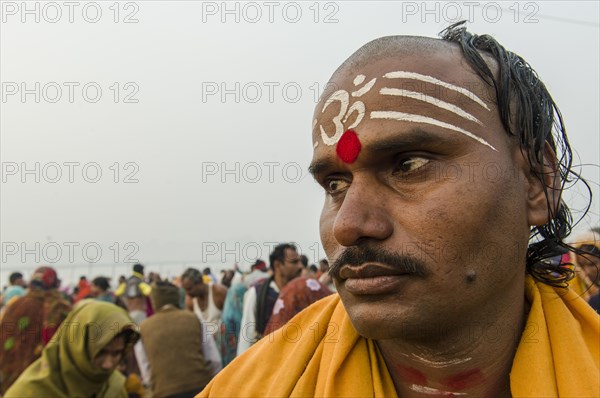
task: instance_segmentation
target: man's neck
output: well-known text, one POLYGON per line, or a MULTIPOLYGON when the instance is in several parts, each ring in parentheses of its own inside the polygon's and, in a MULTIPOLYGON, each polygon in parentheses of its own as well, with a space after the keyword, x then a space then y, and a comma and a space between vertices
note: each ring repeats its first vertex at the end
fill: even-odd
POLYGON ((281 291, 282 288, 286 285, 288 281, 284 277, 279 274, 275 274, 273 278, 279 290, 281 291))
POLYGON ((204 301, 208 295, 209 291, 208 292, 209 287, 207 284, 203 283, 201 289, 196 296, 197 299, 201 301, 204 301))
POLYGON ((522 295, 520 300, 486 308, 471 317, 472 321, 466 321, 463 326, 453 330, 447 329, 434 340, 417 342, 398 339, 378 340, 377 344, 383 356, 399 396, 403 397, 468 396, 511 397, 509 375, 516 349, 525 324, 525 301, 522 295), (497 308, 502 308, 503 312, 498 312, 497 308))

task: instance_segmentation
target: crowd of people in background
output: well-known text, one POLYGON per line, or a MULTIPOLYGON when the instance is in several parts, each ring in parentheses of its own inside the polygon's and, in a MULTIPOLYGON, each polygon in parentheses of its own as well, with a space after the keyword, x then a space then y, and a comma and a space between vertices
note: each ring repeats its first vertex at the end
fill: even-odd
MULTIPOLYGON (((2 295, 0 315, 0 397, 39 396, 49 393, 53 396, 78 396, 82 391, 93 392, 95 397, 192 397, 201 391, 218 372, 264 336, 276 332, 302 310, 335 291, 326 258, 311 266, 306 255, 301 255, 293 244, 283 243, 274 248, 267 262, 258 258, 244 273, 236 263, 232 268, 221 271, 219 279, 208 266, 203 269, 190 268, 171 280, 164 280, 157 272, 146 275, 143 264, 135 264, 129 277, 121 276, 113 287, 109 277, 97 276, 90 281, 83 275, 71 293, 60 289, 60 279, 53 267, 43 266, 36 269, 27 282, 21 272, 12 273, 2 295), (166 340, 178 343, 165 345, 166 340)), ((581 251, 561 260, 573 265, 575 273, 570 285, 599 312, 600 288, 600 234, 593 230, 580 238, 576 245, 581 251)))
POLYGON ((275 247, 267 262, 257 258, 245 273, 237 264, 216 276, 209 267, 187 269, 180 275, 168 281, 154 271, 146 275, 144 264, 134 264, 129 276, 122 275, 115 284, 107 276, 81 276, 73 290, 61 289, 61 282, 55 269, 46 265, 37 268, 27 281, 21 272, 12 273, 9 278, 9 285, 3 289, 0 311, 0 397, 39 396, 49 393, 53 396, 77 396, 84 390, 93 393, 95 397, 194 397, 224 367, 266 334, 275 332, 304 308, 335 291, 328 269, 327 259, 320 260, 319 266, 309 263, 309 258, 299 254, 294 244, 283 243, 275 247), (167 347, 164 341, 178 341, 167 347))

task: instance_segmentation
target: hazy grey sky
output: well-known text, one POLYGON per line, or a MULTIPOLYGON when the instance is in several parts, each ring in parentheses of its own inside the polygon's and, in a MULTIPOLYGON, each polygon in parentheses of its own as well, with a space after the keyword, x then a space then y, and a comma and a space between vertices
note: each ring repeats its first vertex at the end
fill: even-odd
MULTIPOLYGON (((457 19, 469 19, 469 31, 493 34, 502 44, 526 58, 537 70, 561 108, 576 154, 574 161, 592 183, 596 198, 582 228, 599 223, 599 9, 598 2, 358 2, 232 2, 156 1, 39 2, 3 1, 0 45, 2 190, 1 194, 2 285, 10 270, 54 262, 66 281, 82 274, 130 273, 123 263, 136 259, 165 274, 176 275, 186 265, 211 265, 215 269, 238 260, 244 268, 258 255, 267 257, 271 242, 296 241, 313 262, 324 255, 319 241, 318 220, 324 194, 305 172, 312 156, 311 133, 312 114, 318 95, 336 67, 358 47, 376 37, 395 34, 432 36, 457 19)), ((577 192, 565 195, 577 210, 584 205, 577 192)))

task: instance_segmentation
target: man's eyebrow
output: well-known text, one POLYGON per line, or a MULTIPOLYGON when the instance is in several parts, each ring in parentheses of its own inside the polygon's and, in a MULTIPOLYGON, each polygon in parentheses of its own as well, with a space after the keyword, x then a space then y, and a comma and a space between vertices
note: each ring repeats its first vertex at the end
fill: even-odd
POLYGON ((316 180, 316 176, 324 171, 333 167, 334 167, 335 163, 327 159, 321 159, 314 161, 308 166, 308 171, 316 180))
POLYGON ((414 128, 407 132, 395 135, 388 138, 371 143, 364 147, 365 150, 374 152, 383 151, 404 150, 418 145, 437 146, 446 146, 456 141, 449 137, 436 134, 420 128, 414 128))

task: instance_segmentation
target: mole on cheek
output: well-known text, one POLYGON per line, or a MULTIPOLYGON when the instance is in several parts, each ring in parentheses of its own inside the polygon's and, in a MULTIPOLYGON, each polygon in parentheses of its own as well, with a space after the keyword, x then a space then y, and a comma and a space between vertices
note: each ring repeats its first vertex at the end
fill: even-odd
POLYGON ((349 164, 353 163, 357 158, 360 152, 362 146, 358 137, 353 130, 347 130, 340 138, 337 144, 336 148, 336 152, 342 161, 349 164))
POLYGON ((476 278, 476 272, 473 270, 471 270, 467 272, 466 277, 467 282, 471 283, 475 282, 476 278))

